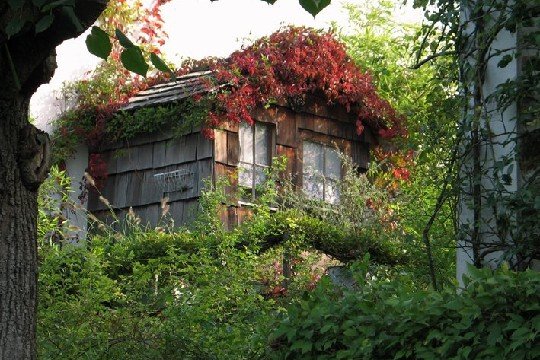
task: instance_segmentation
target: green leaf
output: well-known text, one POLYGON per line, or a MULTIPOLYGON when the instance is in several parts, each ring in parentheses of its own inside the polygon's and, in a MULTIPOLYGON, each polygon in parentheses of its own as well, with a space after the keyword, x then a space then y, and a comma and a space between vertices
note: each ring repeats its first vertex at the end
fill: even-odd
POLYGON ((43 7, 41 10, 43 12, 49 12, 49 11, 64 5, 69 5, 74 6, 74 1, 72 0, 57 0, 59 1, 55 1, 44 6, 43 7))
POLYGON ((268 3, 269 4, 273 5, 277 0, 261 0, 268 3))
POLYGON ((330 4, 331 0, 299 0, 300 5, 308 12, 314 17, 321 11, 330 4))
POLYGON ((11 9, 13 10, 17 10, 21 8, 22 8, 23 5, 25 1, 23 0, 8 0, 8 3, 11 9))
POLYGON ((32 3, 38 8, 40 8, 45 4, 46 0, 32 0, 32 3))
POLYGON ((36 23, 35 28, 35 32, 36 34, 40 33, 44 31, 50 27, 54 20, 54 16, 51 12, 51 14, 46 15, 43 17, 36 23))
POLYGON ((154 53, 151 53, 150 55, 150 59, 152 63, 156 68, 157 69, 163 72, 166 72, 172 75, 173 75, 173 72, 172 71, 163 60, 154 53))
POLYGON ((116 38, 117 38, 121 46, 122 46, 127 49, 135 46, 123 32, 117 28, 115 31, 116 38))
POLYGON ((90 53, 103 59, 106 60, 110 53, 112 49, 112 45, 109 36, 100 28, 95 25, 92 29, 85 42, 90 53))
POLYGON ((63 8, 62 6, 62 11, 68 16, 78 32, 83 32, 84 28, 76 15, 72 6, 64 6, 63 8))
POLYGON ((20 32, 26 22, 26 21, 20 18, 12 18, 7 25, 5 29, 5 32, 9 40, 12 36, 20 32))
POLYGON ((504 68, 513 60, 513 56, 511 55, 504 55, 501 60, 498 62, 497 66, 500 68, 504 68))
POLYGON ((122 63, 127 70, 134 72, 140 75, 145 77, 147 73, 149 67, 144 58, 142 52, 140 48, 136 46, 131 47, 127 48, 122 52, 120 59, 121 58, 122 63))

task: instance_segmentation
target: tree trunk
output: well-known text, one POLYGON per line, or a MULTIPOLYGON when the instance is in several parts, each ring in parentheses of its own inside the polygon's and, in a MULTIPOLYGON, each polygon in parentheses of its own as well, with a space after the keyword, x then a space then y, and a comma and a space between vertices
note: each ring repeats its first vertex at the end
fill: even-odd
POLYGON ((48 136, 28 123, 28 113, 30 97, 40 85, 49 82, 55 70, 55 48, 65 40, 79 35, 96 21, 107 5, 108 0, 77 0, 71 4, 56 4, 50 12, 55 15, 53 23, 43 31, 36 33, 34 25, 45 19, 36 3, 28 0, 8 5, 5 1, 0 2, 0 360, 36 359, 36 355, 37 239, 37 190, 48 174, 50 162, 50 144, 48 136), (10 37, 6 37, 6 29, 10 27, 12 19, 21 17, 21 10, 15 9, 19 4, 23 5, 25 26, 10 37))
MULTIPOLYGON (((28 164, 27 159, 20 155, 28 154, 20 147, 25 145, 30 138, 23 129, 32 127, 28 122, 29 97, 14 94, 13 97, 0 97, 0 359, 35 359, 36 355, 37 261, 36 223, 37 219, 37 188, 40 184, 32 183, 24 174, 28 164), (22 134, 28 137, 21 140, 22 134)), ((41 163, 32 169, 37 170, 41 163)))

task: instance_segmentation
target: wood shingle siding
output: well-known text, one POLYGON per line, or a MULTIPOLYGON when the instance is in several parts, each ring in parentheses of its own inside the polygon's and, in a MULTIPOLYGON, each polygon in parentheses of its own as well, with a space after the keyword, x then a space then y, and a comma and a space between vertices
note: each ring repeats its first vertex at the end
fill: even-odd
MULTIPOLYGON (((254 170, 253 176, 261 176, 261 169, 266 168, 272 156, 284 156, 287 160, 287 167, 284 176, 292 176, 294 184, 301 190, 303 171, 303 141, 311 141, 329 147, 335 147, 353 158, 354 162, 363 170, 367 169, 370 148, 377 144, 377 139, 367 127, 361 136, 356 133, 355 119, 342 107, 321 104, 314 98, 293 109, 285 104, 255 109, 252 113, 253 118, 258 124, 254 131, 241 130, 238 123, 228 123, 214 130, 215 140, 208 140, 202 135, 200 127, 194 127, 187 133, 181 136, 175 136, 174 132, 165 128, 153 133, 140 135, 128 141, 111 144, 106 148, 96 150, 107 163, 109 175, 102 193, 121 220, 126 215, 131 206, 144 223, 155 227, 162 220, 161 202, 163 197, 167 197, 169 202, 169 214, 165 217, 176 225, 187 224, 194 219, 205 178, 216 184, 217 177, 228 177, 230 184, 225 190, 229 196, 228 203, 224 204, 220 216, 228 229, 233 228, 251 215, 250 206, 243 206, 232 196, 238 187, 238 170, 242 152, 241 142, 256 143, 253 154, 244 154, 243 168, 254 170), (252 140, 240 139, 240 133, 253 135, 252 140), (268 161, 261 161, 265 157, 260 151, 268 151, 268 161)), ((179 100, 200 91, 210 73, 204 72, 180 78, 176 82, 159 85, 138 94, 125 109, 134 109, 179 100)), ((112 218, 106 205, 99 201, 97 193, 90 193, 88 209, 97 216, 111 222, 112 218)))
MULTIPOLYGON (((146 134, 142 136, 143 140, 136 138, 129 145, 121 149, 116 143, 101 153, 103 159, 108 163, 108 177, 101 193, 118 215, 120 219, 124 218, 131 206, 137 215, 151 226, 156 226, 161 215, 161 200, 165 197, 169 198, 171 211, 176 225, 182 224, 193 217, 183 213, 186 208, 192 213, 203 186, 203 179, 212 179, 213 171, 213 142, 207 139, 199 132, 194 132, 178 137, 173 137, 173 133, 169 132, 166 136, 161 132, 155 134, 155 141, 152 141, 152 134, 146 134), (167 181, 167 185, 157 179, 156 174, 181 174, 182 180, 167 181)), ((88 209, 111 222, 111 217, 107 215, 107 205, 99 200, 99 194, 91 191, 88 204, 88 209)))

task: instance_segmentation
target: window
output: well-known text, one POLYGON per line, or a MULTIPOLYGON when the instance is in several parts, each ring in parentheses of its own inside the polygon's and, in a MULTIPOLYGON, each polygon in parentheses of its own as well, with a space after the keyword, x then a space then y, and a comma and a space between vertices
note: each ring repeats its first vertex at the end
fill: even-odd
POLYGON ((239 130, 240 151, 239 164, 239 185, 253 189, 251 194, 255 195, 255 186, 265 181, 265 170, 270 166, 271 160, 271 133, 269 125, 262 123, 256 123, 252 126, 242 123, 239 130))
POLYGON ((332 147, 308 141, 303 141, 303 190, 310 198, 323 200, 332 204, 339 203, 339 190, 337 185, 341 177, 341 161, 339 155, 338 150, 332 147))

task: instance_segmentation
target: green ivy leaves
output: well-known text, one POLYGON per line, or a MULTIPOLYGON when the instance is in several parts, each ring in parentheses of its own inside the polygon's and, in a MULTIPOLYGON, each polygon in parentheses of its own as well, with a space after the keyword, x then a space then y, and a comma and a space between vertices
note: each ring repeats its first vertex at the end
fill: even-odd
POLYGON ((144 58, 142 51, 139 47, 135 46, 131 46, 124 49, 121 54, 120 58, 122 63, 126 69, 142 76, 146 76, 149 67, 144 58))
MULTIPOLYGON (((116 29, 115 34, 115 38, 124 49, 121 54, 120 58, 125 68, 142 76, 146 76, 149 66, 141 48, 133 43, 121 30, 116 29)), ((98 27, 94 26, 91 31, 86 40, 87 47, 90 53, 103 59, 106 60, 112 50, 112 45, 110 40, 110 36, 98 27)), ((299 0, 300 5, 308 12, 314 16, 316 15, 331 3, 331 0, 299 0)), ((154 53, 150 53, 150 61, 155 68, 163 72, 173 73, 166 63, 154 53)), ((52 23, 52 19, 48 18, 40 20, 39 29, 36 25, 36 32, 45 30, 52 23)), ((58 5, 70 0, 59 0, 52 3, 58 5)), ((261 0, 273 5, 277 0, 261 0)), ((16 2, 21 0, 11 0, 16 2)))
MULTIPOLYGON (((331 3, 331 0, 299 0, 299 4, 308 12, 314 17, 321 11, 331 3)), ((271 5, 272 5, 278 0, 261 0, 271 5)))
POLYGON ((87 48, 91 54, 106 60, 110 53, 112 49, 112 45, 108 36, 107 33, 97 26, 93 26, 91 32, 87 37, 85 41, 87 48))
POLYGON ((135 46, 133 42, 131 42, 127 36, 121 31, 117 28, 115 31, 116 38, 117 38, 121 46, 127 49, 135 46))
MULTIPOLYGON (((119 44, 124 48, 120 56, 120 60, 126 69, 139 75, 146 77, 149 67, 141 48, 133 43, 120 29, 115 29, 115 37, 119 44)), ((85 41, 89 52, 96 56, 106 60, 112 51, 112 43, 109 35, 99 27, 94 26, 85 41)), ((172 70, 168 67, 164 61, 155 54, 151 52, 150 60, 154 67, 160 71, 173 74, 172 70)))
POLYGON ((321 11, 331 3, 331 0, 299 0, 300 5, 308 12, 314 17, 321 11))
POLYGON ((49 15, 46 15, 37 22, 35 26, 35 33, 37 34, 42 32, 49 28, 52 24, 54 20, 54 16, 51 14, 47 14, 49 15))

